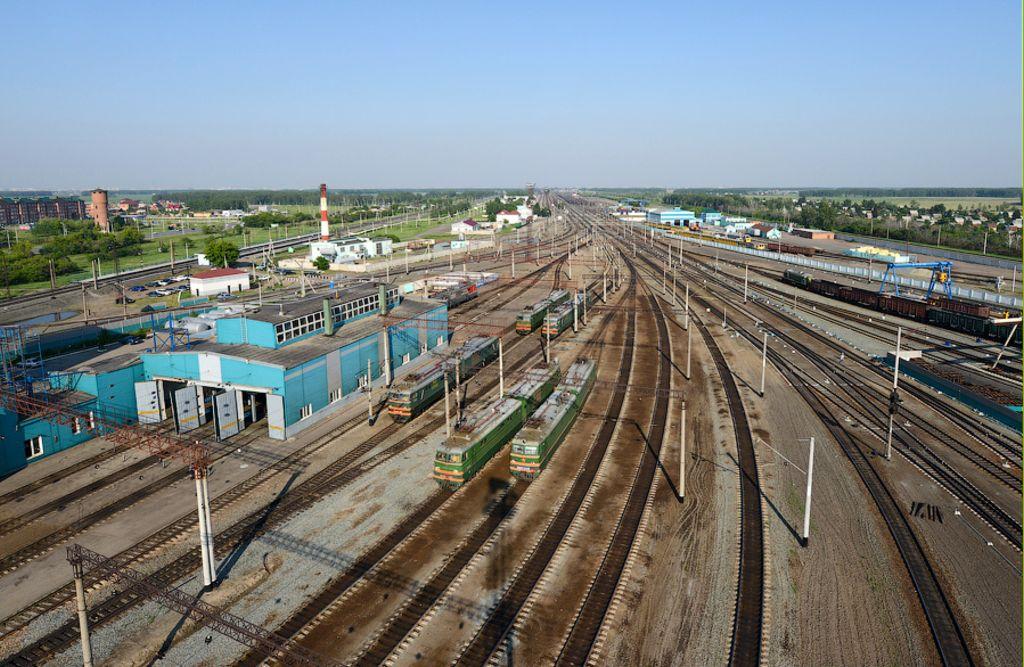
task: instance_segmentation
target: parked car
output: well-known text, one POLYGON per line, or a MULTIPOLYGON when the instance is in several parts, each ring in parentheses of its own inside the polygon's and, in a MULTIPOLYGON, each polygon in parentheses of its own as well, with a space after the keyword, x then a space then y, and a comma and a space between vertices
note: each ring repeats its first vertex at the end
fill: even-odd
POLYGON ((226 292, 222 292, 216 296, 218 301, 222 301, 231 300, 235 298, 235 296, 231 294, 226 292))
POLYGON ((146 296, 149 297, 159 297, 164 296, 157 291, 149 291, 151 292, 147 292, 146 296))
POLYGON ((130 297, 126 296, 122 297, 123 296, 119 296, 115 298, 115 303, 119 305, 124 304, 130 304, 136 301, 130 297))
POLYGON ((143 342, 143 338, 136 336, 129 336, 128 338, 124 339, 124 343, 128 345, 132 345, 137 344, 143 342))
POLYGON ((157 284, 161 287, 164 287, 171 284, 173 281, 169 279, 162 279, 158 281, 157 280, 157 284))
POLYGON ((137 285, 129 288, 129 291, 134 292, 142 292, 146 291, 146 287, 141 285, 137 285))
POLYGON ((155 288, 160 286, 160 285, 159 281, 153 281, 145 283, 144 282, 144 286, 151 289, 155 288))
POLYGON ((184 281, 189 279, 189 275, 180 274, 175 276, 174 277, 173 275, 172 280, 176 282, 184 281))
POLYGON ((169 296, 175 293, 175 291, 171 289, 163 288, 156 290, 157 293, 162 296, 169 296))

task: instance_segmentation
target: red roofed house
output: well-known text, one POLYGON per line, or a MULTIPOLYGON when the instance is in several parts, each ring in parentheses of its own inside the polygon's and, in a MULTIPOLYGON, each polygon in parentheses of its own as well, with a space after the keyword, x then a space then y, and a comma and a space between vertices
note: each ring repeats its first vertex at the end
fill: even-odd
POLYGON ((249 274, 245 271, 239 269, 225 268, 218 268, 192 275, 190 279, 190 292, 196 296, 215 296, 221 293, 234 293, 250 288, 249 274))
POLYGON ((479 224, 471 218, 465 220, 459 221, 451 224, 451 234, 459 234, 472 233, 479 230, 479 224))

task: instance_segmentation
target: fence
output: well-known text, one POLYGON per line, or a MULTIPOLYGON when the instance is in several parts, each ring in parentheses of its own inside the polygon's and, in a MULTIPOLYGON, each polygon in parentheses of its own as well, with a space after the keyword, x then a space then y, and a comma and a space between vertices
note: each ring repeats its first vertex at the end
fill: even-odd
MULTIPOLYGON (((886 272, 867 268, 849 266, 795 255, 784 254, 729 245, 708 240, 672 235, 688 242, 787 263, 814 269, 852 276, 867 281, 881 282, 886 272)), ((1022 308, 1022 298, 1014 296, 998 294, 979 289, 960 287, 954 285, 951 290, 953 297, 967 299, 1017 309, 1022 308)), ((896 275, 895 280, 899 286, 919 290, 928 290, 929 281, 896 275)), ((663 234, 669 235, 662 230, 658 230, 663 234)))
POLYGON ((871 245, 897 250, 912 251, 936 257, 967 262, 1011 270, 1015 268, 1019 273, 1021 269, 1021 262, 1006 258, 959 251, 943 248, 936 248, 924 245, 854 235, 850 234, 836 233, 836 239, 860 243, 867 243, 871 245))

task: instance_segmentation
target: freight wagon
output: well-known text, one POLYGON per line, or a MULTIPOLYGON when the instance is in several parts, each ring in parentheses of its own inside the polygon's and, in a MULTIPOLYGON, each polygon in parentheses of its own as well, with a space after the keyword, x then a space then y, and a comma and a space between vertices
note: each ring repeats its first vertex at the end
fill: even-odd
POLYGON ((545 467, 578 416, 593 386, 596 375, 596 365, 592 360, 580 358, 576 360, 568 369, 564 379, 513 440, 510 456, 510 471, 516 477, 530 479, 536 478, 545 467))
MULTIPOLYGON (((445 367, 447 369, 450 385, 454 386, 455 367, 439 355, 434 355, 434 360, 422 368, 404 376, 394 384, 388 394, 387 409, 388 413, 394 421, 401 423, 407 422, 419 415, 443 396, 445 367)), ((457 350, 455 362, 458 366, 460 381, 465 381, 479 369, 497 357, 498 341, 495 337, 478 336, 469 339, 457 350)))
POLYGON ((516 333, 520 335, 528 335, 538 328, 543 322, 546 315, 550 309, 558 307, 569 300, 569 291, 559 289, 551 292, 548 296, 534 304, 523 309, 517 316, 515 325, 516 333))
MULTIPOLYGON (((817 279, 805 273, 788 270, 782 274, 782 281, 834 299, 867 307, 883 312, 957 331, 981 338, 1004 342, 1010 333, 1013 324, 996 324, 992 319, 993 310, 989 306, 935 296, 927 301, 901 296, 882 294, 856 287, 847 286, 827 280, 817 279)), ((1018 327, 1010 343, 1016 346, 1021 346, 1022 328, 1018 327)), ((994 314, 1000 317, 1009 316, 1004 310, 994 314)))
POLYGON ((512 387, 505 398, 492 400, 457 425, 453 433, 436 449, 432 475, 442 488, 456 489, 471 479, 513 436, 537 408, 552 392, 560 377, 560 371, 557 364, 529 369, 512 387))

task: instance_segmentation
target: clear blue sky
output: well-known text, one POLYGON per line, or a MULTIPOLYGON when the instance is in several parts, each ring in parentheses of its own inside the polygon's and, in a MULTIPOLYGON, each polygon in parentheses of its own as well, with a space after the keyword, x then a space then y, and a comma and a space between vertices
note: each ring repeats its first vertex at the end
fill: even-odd
POLYGON ((291 187, 428 187, 517 186, 528 180, 546 185, 711 187, 718 186, 1020 186, 1021 170, 1021 2, 731 2, 440 3, 391 1, 334 3, 282 2, 4 2, 0 54, 0 188, 291 187))

